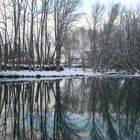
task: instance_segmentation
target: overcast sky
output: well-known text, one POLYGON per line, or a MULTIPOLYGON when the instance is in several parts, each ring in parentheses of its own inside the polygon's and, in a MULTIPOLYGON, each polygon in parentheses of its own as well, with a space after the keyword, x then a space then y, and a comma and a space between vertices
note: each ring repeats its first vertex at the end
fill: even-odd
POLYGON ((122 5, 127 7, 130 8, 135 7, 139 5, 140 5, 140 0, 83 0, 82 7, 83 8, 81 8, 83 12, 89 12, 91 9, 91 5, 94 3, 98 2, 105 5, 107 9, 107 6, 108 8, 110 4, 111 5, 113 3, 118 3, 118 2, 122 4, 122 5))
MULTIPOLYGON (((80 12, 85 13, 87 13, 87 15, 90 15, 91 11, 92 4, 98 2, 101 4, 104 4, 106 9, 106 10, 110 8, 113 3, 119 3, 123 6, 127 7, 128 8, 136 8, 140 7, 140 0, 81 0, 83 1, 82 3, 82 7, 80 8, 80 12)), ((78 26, 87 26, 87 21, 84 15, 82 19, 81 17, 79 24, 78 22, 78 26)))

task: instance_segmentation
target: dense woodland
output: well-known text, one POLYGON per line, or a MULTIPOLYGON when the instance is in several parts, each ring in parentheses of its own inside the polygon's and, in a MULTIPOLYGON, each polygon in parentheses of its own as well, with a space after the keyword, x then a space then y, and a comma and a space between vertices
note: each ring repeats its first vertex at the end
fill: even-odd
POLYGON ((0 70, 5 70, 9 69, 13 70, 17 69, 20 70, 21 68, 28 69, 36 70, 37 67, 41 69, 50 67, 53 65, 58 71, 60 68, 61 60, 65 60, 65 64, 71 66, 74 62, 74 58, 79 59, 78 64, 84 68, 89 67, 93 69, 93 71, 106 71, 110 69, 125 70, 132 74, 138 72, 140 69, 140 12, 138 8, 134 9, 128 9, 123 7, 119 4, 112 4, 111 8, 107 8, 103 5, 98 3, 93 3, 90 15, 78 12, 81 4, 81 0, 0 0, 0 70), (87 27, 80 27, 76 26, 80 18, 84 18, 87 22, 87 27))

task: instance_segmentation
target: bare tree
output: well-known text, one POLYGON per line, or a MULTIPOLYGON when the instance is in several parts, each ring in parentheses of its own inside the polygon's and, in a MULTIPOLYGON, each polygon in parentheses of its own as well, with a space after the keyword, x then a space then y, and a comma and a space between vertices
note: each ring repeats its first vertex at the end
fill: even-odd
POLYGON ((26 61, 26 56, 25 58, 26 51, 25 53, 26 45, 25 37, 26 29, 26 23, 27 9, 27 5, 28 5, 27 1, 24 1, 23 4, 23 27, 22 40, 22 48, 23 46, 22 50, 23 48, 22 53, 22 57, 23 61, 22 59, 23 63, 23 65, 26 61))
POLYGON ((89 19, 88 20, 89 28, 90 28, 89 32, 89 36, 91 47, 90 45, 91 53, 90 51, 91 55, 90 53, 91 57, 91 63, 93 64, 91 64, 93 68, 94 71, 96 71, 97 63, 97 58, 98 54, 97 49, 99 49, 98 43, 98 39, 97 35, 100 28, 101 23, 103 16, 105 7, 104 9, 104 5, 102 5, 98 3, 97 3, 94 5, 93 3, 92 8, 91 18, 89 19))
MULTIPOLYGON (((1 2, 2 7, 0 8, 1 14, 2 22, 1 22, 3 26, 3 28, 0 28, 3 30, 4 34, 2 35, 1 33, 1 42, 2 40, 1 47, 2 47, 3 47, 3 55, 2 53, 3 56, 4 66, 5 70, 7 68, 8 60, 8 46, 7 35, 8 31, 7 26, 7 12, 8 2, 7 4, 4 0, 2 1, 1 2)), ((2 48, 1 49, 1 53, 2 52, 2 48)))
POLYGON ((78 37, 77 30, 71 30, 65 34, 63 47, 62 52, 65 58, 65 64, 69 66, 70 67, 72 66, 74 57, 77 57, 74 55, 79 55, 79 50, 80 46, 79 45, 79 41, 77 35, 78 37))
POLYGON ((63 44, 63 40, 66 33, 70 27, 71 24, 79 18, 80 14, 76 13, 76 11, 79 6, 81 0, 54 0, 54 21, 55 37, 55 42, 56 58, 56 64, 57 70, 59 70, 61 55, 61 51, 63 44))
POLYGON ((114 58, 115 58, 117 54, 115 54, 111 51, 113 50, 112 48, 112 44, 111 37, 113 33, 114 29, 114 25, 117 18, 119 14, 120 5, 118 4, 114 4, 112 7, 110 12, 109 13, 108 19, 107 23, 104 23, 104 28, 102 41, 102 45, 101 52, 99 57, 100 59, 99 63, 102 64, 103 68, 104 71, 108 69, 111 63, 112 64, 114 60, 114 58))

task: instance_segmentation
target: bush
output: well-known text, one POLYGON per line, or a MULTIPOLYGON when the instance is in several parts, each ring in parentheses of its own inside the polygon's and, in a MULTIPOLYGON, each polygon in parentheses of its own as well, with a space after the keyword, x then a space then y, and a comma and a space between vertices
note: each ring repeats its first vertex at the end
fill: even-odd
POLYGON ((60 66, 59 70, 62 71, 64 70, 64 67, 62 66, 60 66))

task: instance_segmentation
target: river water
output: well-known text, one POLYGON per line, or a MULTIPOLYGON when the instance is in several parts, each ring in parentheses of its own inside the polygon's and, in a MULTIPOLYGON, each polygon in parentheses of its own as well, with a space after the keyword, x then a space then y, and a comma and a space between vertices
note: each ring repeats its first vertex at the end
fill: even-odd
POLYGON ((67 79, 68 78, 63 79, 28 81, 17 81, 15 80, 12 82, 6 80, 0 81, 0 140, 139 140, 140 138, 140 78, 117 78, 87 77, 89 78, 67 79))

